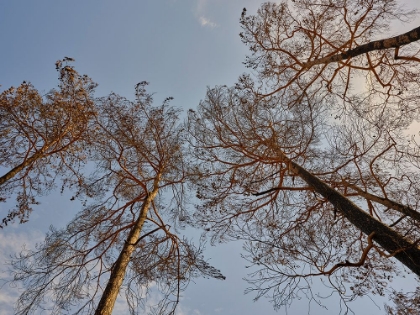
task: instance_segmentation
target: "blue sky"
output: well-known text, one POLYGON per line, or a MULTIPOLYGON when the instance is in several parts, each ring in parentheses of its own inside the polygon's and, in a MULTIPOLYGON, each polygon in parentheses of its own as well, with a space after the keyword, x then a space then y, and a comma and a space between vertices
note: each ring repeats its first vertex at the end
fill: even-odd
POLYGON ((143 80, 151 81, 151 89, 157 92, 160 97, 173 96, 177 105, 187 108, 196 106, 199 99, 203 97, 207 85, 224 84, 232 84, 243 70, 242 63, 247 49, 240 42, 238 34, 240 30, 238 22, 243 6, 256 10, 260 1, 192 0, 173 0, 151 1, 128 0, 120 1, 40 1, 5 1, 1 3, 0 37, 3 43, 0 80, 2 85, 17 85, 24 79, 31 82, 40 89, 50 89, 56 78, 54 63, 57 59, 68 56, 76 59, 76 66, 79 71, 87 74, 99 83, 98 94, 106 94, 111 90, 126 96, 133 95, 133 88, 136 83, 143 80))
MULTIPOLYGON (((0 81, 1 89, 19 85, 23 80, 29 81, 43 93, 57 85, 57 75, 54 62, 66 56, 76 59, 75 67, 79 72, 89 75, 98 85, 97 96, 105 95, 112 91, 133 99, 135 83, 145 80, 150 82, 149 91, 156 92, 155 99, 158 103, 168 96, 174 97, 173 105, 186 109, 195 107, 205 95, 207 86, 234 84, 237 78, 245 69, 242 64, 248 49, 241 43, 238 35, 240 31, 239 19, 243 6, 252 14, 262 2, 255 0, 93 0, 86 1, 0 0, 0 81)), ((276 313, 267 299, 252 303, 252 295, 243 296, 243 292, 247 285, 242 279, 246 274, 245 262, 240 259, 241 244, 230 244, 209 248, 206 257, 227 276, 227 281, 196 280, 183 295, 179 315, 246 314, 283 314, 284 310, 276 313)), ((40 208, 36 210, 26 225, 17 225, 0 232, 0 259, 7 259, 7 255, 25 243, 29 247, 41 240, 49 225, 64 226, 79 209, 66 198, 57 194, 44 199, 40 208)), ((5 286, 0 289, 0 315, 10 314, 16 295, 12 288, 5 286)), ((355 305, 356 314, 378 313, 378 308, 370 301, 366 299, 355 305)), ((337 314, 337 301, 330 298, 328 311, 311 304, 311 314, 337 314)), ((288 314, 306 314, 308 310, 308 300, 296 301, 288 314)), ((395 33, 408 30, 417 25, 420 19, 409 25, 396 25, 395 33)), ((416 5, 418 0, 405 1, 409 7, 416 5)), ((377 303, 382 308, 383 300, 377 303)))

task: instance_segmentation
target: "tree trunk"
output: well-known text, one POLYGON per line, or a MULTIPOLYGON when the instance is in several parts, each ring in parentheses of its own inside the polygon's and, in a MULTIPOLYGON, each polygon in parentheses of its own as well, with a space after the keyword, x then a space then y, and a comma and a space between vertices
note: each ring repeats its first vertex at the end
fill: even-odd
POLYGON ((13 178, 17 174, 25 168, 37 160, 47 155, 45 152, 51 147, 57 143, 62 137, 64 135, 68 128, 66 128, 66 130, 61 133, 60 136, 55 139, 48 144, 44 144, 41 149, 36 152, 30 157, 26 159, 20 164, 15 167, 11 170, 2 176, 0 178, 0 186, 7 182, 9 180, 13 178))
POLYGON ((417 221, 420 222, 420 213, 408 206, 405 206, 389 199, 377 196, 367 192, 363 190, 357 186, 353 184, 351 184, 343 180, 343 184, 355 190, 358 194, 366 199, 379 203, 385 206, 395 210, 405 215, 406 216, 408 216, 417 221))
POLYGON ((2 185, 15 176, 26 167, 44 155, 44 151, 42 150, 34 154, 23 162, 2 176, 0 178, 0 186, 2 185))
POLYGON ((392 48, 396 48, 395 59, 406 59, 411 60, 420 61, 420 59, 413 57, 406 57, 398 56, 398 47, 420 40, 420 26, 410 31, 405 33, 391 38, 374 41, 368 43, 354 48, 342 53, 317 59, 307 62, 303 64, 303 68, 310 68, 315 65, 321 64, 325 64, 333 62, 337 62, 368 53, 373 51, 387 49, 392 48))
POLYGON ((135 245, 140 235, 144 223, 147 217, 147 214, 151 204, 158 192, 159 175, 155 180, 153 190, 147 196, 143 204, 138 218, 135 224, 130 231, 129 235, 118 258, 115 263, 111 273, 110 278, 95 312, 95 315, 111 315, 121 286, 125 276, 126 270, 131 258, 131 255, 135 249, 135 245))
POLYGON ((416 274, 420 277, 420 249, 417 244, 413 244, 407 240, 401 235, 382 223, 375 219, 337 191, 326 184, 314 175, 305 170, 303 167, 292 161, 281 151, 280 155, 283 161, 289 164, 289 169, 293 174, 298 176, 303 180, 318 193, 328 200, 339 211, 343 214, 346 219, 365 234, 369 235, 374 232, 373 240, 381 246, 387 252, 398 260, 416 274))

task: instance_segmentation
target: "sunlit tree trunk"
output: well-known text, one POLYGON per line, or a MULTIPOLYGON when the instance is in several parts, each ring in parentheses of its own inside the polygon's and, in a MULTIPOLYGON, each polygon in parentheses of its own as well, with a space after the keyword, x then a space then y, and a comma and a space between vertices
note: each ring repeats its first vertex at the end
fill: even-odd
POLYGON ((26 160, 12 169, 2 176, 0 178, 0 185, 2 185, 15 176, 26 167, 28 166, 43 156, 43 152, 41 151, 36 153, 26 160))
POLYGON ((121 286, 124 279, 127 267, 130 261, 131 256, 136 247, 136 243, 139 238, 144 223, 147 217, 147 214, 152 202, 158 193, 159 174, 154 183, 154 188, 147 196, 143 204, 138 218, 135 224, 130 231, 129 235, 118 258, 115 263, 111 272, 110 278, 95 312, 95 315, 111 315, 121 286))
POLYGON ((398 55, 399 47, 406 45, 419 40, 420 38, 420 25, 419 27, 400 35, 394 37, 370 42, 359 46, 353 49, 350 49, 345 52, 328 56, 311 61, 303 64, 303 68, 309 68, 315 65, 322 64, 327 64, 333 62, 337 62, 351 58, 374 51, 378 50, 382 50, 392 48, 396 48, 395 59, 400 59, 420 61, 420 59, 415 57, 406 57, 398 55))
POLYGON ((41 149, 36 152, 28 158, 2 176, 0 178, 0 185, 4 184, 9 180, 13 178, 20 172, 27 167, 36 161, 46 156, 51 155, 58 152, 63 151, 69 147, 65 145, 61 147, 56 151, 46 153, 47 151, 63 138, 70 128, 66 128, 59 136, 49 143, 44 144, 41 149))

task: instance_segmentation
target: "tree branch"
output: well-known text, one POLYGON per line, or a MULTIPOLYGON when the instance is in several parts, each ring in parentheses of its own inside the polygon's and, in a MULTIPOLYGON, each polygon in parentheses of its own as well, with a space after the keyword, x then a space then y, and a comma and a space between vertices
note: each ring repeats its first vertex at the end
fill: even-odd
POLYGON ((400 35, 390 38, 374 41, 368 43, 349 50, 345 52, 331 56, 329 56, 304 63, 303 65, 303 69, 308 69, 315 65, 321 64, 325 64, 333 62, 337 62, 351 58, 374 51, 378 50, 382 50, 392 48, 396 48, 395 59, 401 59, 415 61, 420 61, 420 59, 413 57, 408 57, 398 56, 398 51, 399 47, 406 45, 419 40, 420 38, 420 26, 410 31, 400 35))

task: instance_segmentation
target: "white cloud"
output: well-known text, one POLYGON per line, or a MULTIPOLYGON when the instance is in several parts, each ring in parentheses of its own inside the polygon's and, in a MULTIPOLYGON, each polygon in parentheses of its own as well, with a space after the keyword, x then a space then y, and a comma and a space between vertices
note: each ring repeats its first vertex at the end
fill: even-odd
POLYGON ((20 252, 25 248, 32 248, 36 242, 42 241, 45 235, 39 231, 32 231, 29 233, 24 232, 16 233, 10 226, 1 231, 0 236, 0 305, 2 305, 0 312, 0 315, 12 314, 14 306, 21 292, 17 286, 8 282, 11 276, 9 272, 9 267, 8 263, 10 260, 12 255, 20 252))
POLYGON ((23 231, 22 232, 18 232, 9 228, 1 231, 0 236, 0 262, 3 263, 2 259, 8 259, 10 254, 15 253, 21 251, 23 247, 32 247, 35 243, 40 242, 45 238, 45 234, 37 230, 33 230, 28 233, 23 231))
POLYGON ((13 314, 14 310, 14 306, 19 296, 19 292, 15 289, 11 290, 6 287, 1 287, 2 294, 1 292, 0 295, 0 305, 2 305, 2 309, 0 311, 0 315, 4 315, 13 314))
POLYGON ((203 26, 207 26, 213 28, 218 26, 217 24, 211 21, 207 18, 203 17, 205 16, 200 16, 199 19, 200 24, 203 26))
POLYGON ((218 26, 218 24, 213 21, 209 18, 207 16, 207 8, 208 0, 198 0, 196 4, 196 6, 194 10, 194 14, 198 20, 201 26, 213 28, 218 26))

